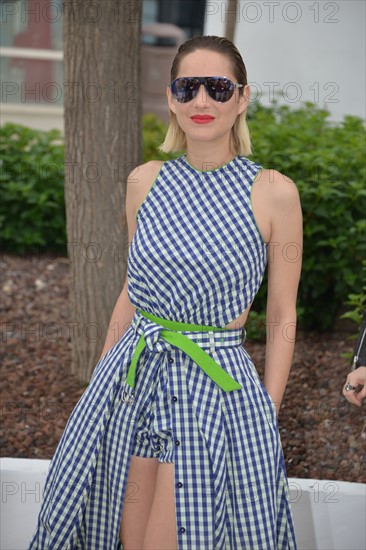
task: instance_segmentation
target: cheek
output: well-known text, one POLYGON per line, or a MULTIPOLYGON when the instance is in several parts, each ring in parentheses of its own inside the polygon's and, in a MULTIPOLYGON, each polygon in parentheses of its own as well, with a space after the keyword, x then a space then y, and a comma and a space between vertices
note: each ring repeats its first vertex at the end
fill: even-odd
POLYGON ((231 127, 234 125, 238 115, 236 108, 234 111, 232 108, 228 108, 224 110, 226 111, 222 111, 222 118, 224 125, 227 121, 227 126, 231 127))
POLYGON ((186 111, 186 109, 182 108, 182 105, 180 105, 180 108, 176 109, 175 116, 176 114, 177 121, 180 127, 184 130, 187 124, 186 111))

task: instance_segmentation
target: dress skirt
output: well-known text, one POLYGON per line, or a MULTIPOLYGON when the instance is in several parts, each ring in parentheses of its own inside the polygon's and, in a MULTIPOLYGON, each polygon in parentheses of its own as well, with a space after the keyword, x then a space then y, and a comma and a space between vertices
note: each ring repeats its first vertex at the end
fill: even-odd
POLYGON ((123 547, 118 539, 124 499, 139 499, 138 488, 126 490, 131 456, 154 457, 160 462, 173 462, 178 550, 297 550, 286 471, 274 403, 261 381, 254 365, 243 345, 241 328, 219 332, 182 332, 213 358, 242 388, 226 392, 185 352, 163 339, 159 330, 136 310, 131 325, 122 337, 97 364, 90 383, 71 414, 50 465, 37 526, 28 550, 116 550, 123 547), (126 380, 136 346, 142 334, 148 335, 137 365, 133 389, 126 380))

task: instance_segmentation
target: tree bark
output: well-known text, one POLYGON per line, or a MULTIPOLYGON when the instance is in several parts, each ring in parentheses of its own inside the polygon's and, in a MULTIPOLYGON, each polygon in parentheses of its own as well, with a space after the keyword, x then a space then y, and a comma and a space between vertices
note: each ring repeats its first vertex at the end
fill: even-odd
POLYGON ((226 16, 225 33, 225 37, 233 42, 235 37, 236 18, 237 14, 237 6, 238 2, 235 0, 227 0, 226 16))
POLYGON ((111 315, 125 278, 127 266, 128 239, 124 208, 125 204, 126 177, 133 168, 142 162, 141 138, 140 60, 141 0, 122 2, 118 0, 95 0, 91 3, 80 0, 67 0, 64 5, 64 79, 65 101, 65 190, 68 248, 71 270, 71 286, 70 290, 71 310, 70 330, 72 335, 72 371, 82 382, 88 382, 102 350, 111 315))

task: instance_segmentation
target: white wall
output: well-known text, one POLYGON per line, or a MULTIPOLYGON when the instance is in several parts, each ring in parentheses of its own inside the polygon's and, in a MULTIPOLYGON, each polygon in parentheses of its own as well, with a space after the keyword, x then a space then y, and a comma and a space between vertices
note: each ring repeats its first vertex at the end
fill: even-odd
POLYGON ((59 129, 62 134, 64 133, 64 111, 63 107, 48 106, 46 105, 23 104, 15 103, 12 104, 0 103, 0 117, 1 125, 4 125, 9 122, 16 124, 24 125, 38 130, 47 131, 55 128, 59 129))
MULTIPOLYGON (((289 478, 289 490, 298 550, 363 550, 366 546, 365 520, 366 510, 366 484, 329 480, 289 478)), ((0 549, 5 550, 25 550, 34 531, 43 496, 43 491, 50 460, 0 458, 1 483, 0 520, 0 549)))
MULTIPOLYGON (((331 120, 341 120, 346 113, 366 118, 365 107, 365 9, 366 3, 362 0, 315 1, 309 0, 292 1, 274 0, 241 1, 236 4, 238 8, 235 42, 242 55, 247 68, 249 82, 252 86, 252 97, 254 101, 262 94, 261 102, 269 105, 269 94, 271 90, 284 91, 285 99, 280 102, 297 107, 302 100, 314 101, 331 112, 331 120)), ((224 35, 227 0, 207 0, 204 34, 224 35)))

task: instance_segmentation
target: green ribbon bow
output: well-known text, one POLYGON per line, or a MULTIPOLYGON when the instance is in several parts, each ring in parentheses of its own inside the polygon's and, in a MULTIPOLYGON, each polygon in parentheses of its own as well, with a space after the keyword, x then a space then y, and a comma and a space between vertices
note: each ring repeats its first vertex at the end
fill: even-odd
MULTIPOLYGON (((203 326, 187 323, 173 321, 158 317, 148 312, 138 309, 138 312, 146 318, 163 327, 168 330, 162 330, 160 335, 164 340, 183 351, 196 362, 209 377, 221 388, 227 392, 242 388, 242 386, 231 377, 218 363, 213 360, 211 356, 190 339, 186 336, 174 331, 197 331, 201 332, 222 331, 226 330, 218 327, 203 326)), ((136 369, 139 358, 146 345, 144 334, 142 334, 138 342, 132 357, 126 381, 133 389, 134 386, 136 369)))

